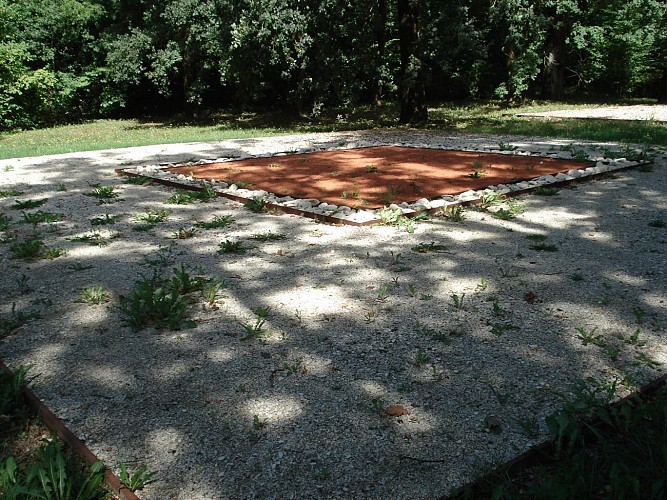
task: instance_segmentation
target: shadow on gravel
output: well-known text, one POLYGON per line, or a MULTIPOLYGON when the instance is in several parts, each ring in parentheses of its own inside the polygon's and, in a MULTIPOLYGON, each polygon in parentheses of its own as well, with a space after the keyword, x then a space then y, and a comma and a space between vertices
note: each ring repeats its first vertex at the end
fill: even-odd
MULTIPOLYGON (((123 462, 159 471, 158 480, 146 488, 144 498, 373 496, 426 497, 441 495, 524 451, 547 436, 544 418, 572 399, 573 382, 590 377, 601 383, 630 376, 639 385, 663 373, 666 279, 664 266, 667 232, 651 223, 665 216, 665 171, 622 173, 618 178, 586 183, 552 197, 524 196, 525 214, 505 222, 486 213, 469 210, 460 224, 439 217, 420 224, 413 235, 390 228, 334 227, 295 217, 254 214, 227 200, 189 205, 164 205, 172 192, 162 187, 133 186, 112 175, 119 162, 136 161, 127 153, 106 156, 104 169, 90 159, 35 161, 35 167, 45 174, 43 184, 9 186, 25 191, 20 199, 49 197, 42 210, 64 213, 63 222, 36 227, 47 246, 66 248, 68 255, 51 260, 26 261, 11 258, 11 243, 1 245, 3 317, 36 312, 42 316, 1 334, 0 355, 12 367, 33 362, 34 390, 108 464, 123 462), (189 312, 199 327, 176 331, 145 329, 134 333, 122 320, 116 305, 139 278, 157 271, 169 278, 182 263, 196 273, 226 282, 218 310, 193 304, 189 312), (175 239, 176 231, 217 215, 231 215, 236 221, 225 229, 197 230, 191 238, 175 239), (172 210, 168 220, 146 231, 135 231, 135 215, 158 209, 172 210), (79 304, 81 289, 100 284, 112 297, 107 305, 79 304), (114 187, 123 201, 102 205, 88 194, 95 183, 114 187), (217 254, 219 242, 240 241, 254 248, 243 254, 217 254), (70 238, 98 231, 106 245, 93 247, 70 238), (269 308, 260 332, 248 339, 245 325, 257 325, 260 308, 269 308), (117 223, 92 227, 91 218, 118 215, 117 223), (285 240, 259 241, 250 237, 270 233, 287 235, 285 240)), ((33 232, 7 198, 0 200, 1 212, 12 217, 9 229, 21 239, 33 232)), ((183 161, 185 157, 154 152, 150 161, 183 161)))

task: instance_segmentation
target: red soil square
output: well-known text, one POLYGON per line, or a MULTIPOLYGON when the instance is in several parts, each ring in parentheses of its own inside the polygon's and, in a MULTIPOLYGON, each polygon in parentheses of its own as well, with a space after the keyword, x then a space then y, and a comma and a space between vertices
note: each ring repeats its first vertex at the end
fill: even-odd
POLYGON ((590 163, 525 155, 469 152, 450 150, 389 146, 372 147, 257 158, 192 166, 181 166, 167 169, 172 172, 192 175, 196 178, 237 183, 283 196, 298 198, 314 198, 331 204, 377 208, 393 203, 412 202, 422 198, 431 199, 445 195, 454 195, 470 190, 478 190, 492 185, 513 183, 545 175, 590 167, 590 163))

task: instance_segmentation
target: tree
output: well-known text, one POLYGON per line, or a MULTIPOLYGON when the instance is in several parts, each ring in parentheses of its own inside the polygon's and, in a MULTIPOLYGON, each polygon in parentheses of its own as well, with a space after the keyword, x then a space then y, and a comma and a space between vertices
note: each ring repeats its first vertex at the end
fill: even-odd
POLYGON ((399 123, 406 124, 423 122, 427 121, 427 110, 425 102, 425 83, 424 79, 425 73, 419 50, 419 0, 398 0, 397 5, 398 26, 400 51, 399 91, 400 113, 399 123))

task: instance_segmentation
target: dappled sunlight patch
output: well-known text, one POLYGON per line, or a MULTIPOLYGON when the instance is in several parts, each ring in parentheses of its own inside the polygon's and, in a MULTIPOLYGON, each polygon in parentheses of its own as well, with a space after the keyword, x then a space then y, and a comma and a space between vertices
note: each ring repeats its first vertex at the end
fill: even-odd
POLYGON ((108 365, 97 365, 87 368, 86 373, 91 381, 103 386, 110 391, 116 390, 126 386, 128 382, 128 377, 126 372, 123 368, 106 364, 108 365))
POLYGON ((188 363, 187 361, 174 361, 174 362, 162 365, 154 368, 154 375, 156 379, 162 382, 173 380, 178 380, 188 374, 194 368, 192 363, 188 363))
POLYGON ((375 398, 379 398, 384 396, 387 394, 387 390, 385 386, 378 382, 370 380, 358 380, 355 384, 360 390, 360 391, 369 396, 375 398))
POLYGON ((639 276, 634 276, 619 269, 614 269, 613 271, 609 270, 603 270, 600 274, 604 277, 611 282, 617 282, 625 285, 639 287, 645 286, 647 283, 647 279, 639 276))
POLYGON ((179 460, 178 454, 174 451, 182 448, 184 443, 187 441, 186 436, 178 429, 170 427, 156 429, 149 431, 144 440, 144 446, 152 453, 161 457, 161 459, 170 462, 179 460))
POLYGON ((272 396, 268 397, 251 399, 244 404, 246 416, 251 420, 256 416, 260 419, 265 421, 269 424, 286 424, 300 416, 304 411, 304 403, 296 398, 287 396, 272 396))
POLYGON ((219 348, 214 348, 207 351, 206 355, 209 361, 216 363, 225 363, 234 360, 239 354, 235 354, 233 350, 227 348, 217 347, 219 348))

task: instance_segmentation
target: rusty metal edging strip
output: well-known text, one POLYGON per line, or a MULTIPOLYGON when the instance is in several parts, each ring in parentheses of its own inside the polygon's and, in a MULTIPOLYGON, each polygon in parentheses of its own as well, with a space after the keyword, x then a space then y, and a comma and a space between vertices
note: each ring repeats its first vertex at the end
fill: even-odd
MULTIPOLYGON (((45 426, 51 431, 56 433, 74 453, 92 465, 100 460, 62 421, 57 418, 39 398, 28 388, 24 387, 23 392, 27 402, 32 409, 40 415, 45 426)), ((124 485, 111 469, 105 466, 104 479, 109 488, 122 500, 140 500, 138 496, 124 485)), ((12 372, 0 358, 0 368, 10 376, 12 372)))
MULTIPOLYGON (((288 214, 297 215, 308 218, 337 225, 366 226, 378 223, 380 219, 373 220, 362 222, 358 222, 341 219, 325 215, 312 213, 307 211, 275 204, 267 202, 266 207, 273 210, 288 214)), ((167 186, 190 191, 202 191, 202 187, 178 183, 178 182, 128 172, 123 169, 116 169, 116 174, 120 176, 131 177, 148 177, 153 182, 167 186)), ((251 201, 247 198, 226 193, 216 192, 217 196, 222 197, 244 204, 251 201)))

